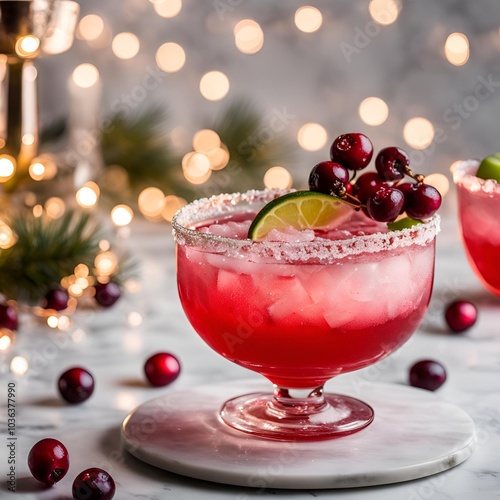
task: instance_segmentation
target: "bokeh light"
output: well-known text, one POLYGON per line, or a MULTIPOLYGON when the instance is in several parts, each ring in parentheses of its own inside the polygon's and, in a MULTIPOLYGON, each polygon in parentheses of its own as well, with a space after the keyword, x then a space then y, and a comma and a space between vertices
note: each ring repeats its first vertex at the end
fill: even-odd
POLYGON ((96 269, 99 276, 110 276, 115 273, 118 267, 118 260, 117 256, 113 253, 109 251, 105 251, 97 255, 94 260, 94 265, 96 269))
POLYGON ((370 0, 369 7, 368 6, 370 15, 375 22, 381 25, 389 25, 395 22, 398 17, 399 13, 399 8, 398 3, 394 0, 370 0))
POLYGON ((48 217, 53 219, 57 219, 64 215, 66 208, 65 202, 61 198, 57 197, 52 197, 47 199, 45 203, 45 211, 48 217))
POLYGON ((211 71, 202 76, 200 83, 200 91, 203 97, 211 101, 218 101, 224 98, 229 91, 230 85, 228 77, 223 73, 219 71, 211 71))
POLYGON ((182 0, 153 0, 154 8, 155 12, 160 16, 164 18, 171 18, 177 16, 180 12, 182 8, 182 0))
POLYGON ((114 224, 118 226, 127 226, 132 221, 134 213, 132 209, 126 205, 121 204, 114 207, 111 212, 111 218, 114 224))
POLYGON ((16 356, 11 360, 10 367, 10 371, 14 374, 18 376, 23 376, 28 372, 29 366, 27 359, 22 356, 16 356))
POLYGON ((99 72, 95 66, 91 64, 87 63, 83 63, 76 67, 72 74, 72 78, 74 83, 79 87, 84 88, 90 88, 98 82, 99 78, 99 72))
POLYGON ((288 189, 292 186, 293 180, 292 176, 288 170, 283 167, 279 166, 274 166, 267 170, 264 176, 264 183, 266 188, 273 189, 288 189))
POLYGON ((137 55, 140 49, 140 43, 138 38, 135 34, 127 32, 117 34, 113 39, 112 44, 112 50, 115 56, 119 58, 124 60, 133 58, 137 55))
POLYGON ((368 97, 362 101, 359 107, 359 114, 362 121, 367 124, 373 126, 378 126, 384 123, 387 119, 389 114, 389 110, 388 106, 385 101, 377 97, 368 97))
POLYGON ((150 218, 156 218, 160 216, 162 212, 164 203, 165 196, 162 190, 158 188, 154 187, 148 187, 142 191, 139 195, 138 200, 138 205, 139 209, 144 216, 150 218))
POLYGON ((416 149, 425 149, 432 143, 435 133, 434 127, 428 119, 421 117, 414 117, 406 122, 403 129, 403 135, 406 142, 412 147, 416 149))
POLYGON ((299 144, 304 150, 309 151, 317 151, 324 147, 328 139, 328 135, 325 129, 322 125, 315 123, 307 123, 300 128, 297 135, 297 139, 299 144))
POLYGON ((0 220, 0 249, 6 249, 10 248, 15 244, 17 240, 16 236, 10 226, 4 222, 0 220))
POLYGON ((13 177, 16 170, 17 163, 14 157, 5 154, 0 156, 0 183, 6 182, 13 177))
POLYGON ((256 21, 249 19, 244 19, 236 24, 234 31, 235 44, 238 50, 246 54, 255 54, 263 47, 264 41, 264 34, 261 27, 256 21))
POLYGON ((183 198, 173 195, 167 195, 165 198, 162 213, 163 218, 167 221, 170 222, 177 211, 187 204, 187 201, 183 198))
POLYGON ((91 14, 83 17, 80 21, 78 25, 77 36, 82 39, 88 41, 92 41, 97 39, 103 34, 104 28, 104 23, 103 19, 99 15, 91 14))
POLYGON ((468 39, 464 34, 460 33, 453 33, 448 36, 444 48, 445 55, 447 60, 452 64, 456 66, 462 66, 468 61, 470 53, 469 47, 469 43, 468 39))
POLYGON ((95 206, 98 200, 100 192, 99 186, 93 182, 86 182, 76 193, 76 200, 78 204, 82 207, 87 208, 95 206))
POLYGON ((323 21, 323 17, 321 13, 317 8, 310 6, 303 6, 298 9, 295 13, 294 20, 296 27, 301 31, 307 33, 311 33, 317 31, 321 26, 323 21))
POLYGON ((215 148, 205 153, 209 160, 210 164, 210 168, 213 170, 221 170, 227 166, 229 162, 230 158, 230 154, 225 145, 222 144, 220 148, 215 148))
POLYGON ((220 148, 221 142, 219 135, 214 130, 206 129, 198 130, 193 137, 193 143, 192 141, 193 148, 196 152, 207 153, 216 148, 220 148))
POLYGON ((450 183, 448 178, 444 175, 440 173, 432 173, 432 174, 425 176, 425 183, 434 187, 439 191, 442 197, 445 197, 448 192, 450 188, 450 183))
POLYGON ((464 161, 462 160, 459 160, 455 161, 451 164, 449 169, 451 173, 455 173, 454 172, 459 165, 464 161))
POLYGON ((169 73, 173 73, 179 71, 185 65, 186 57, 185 51, 179 44, 172 42, 168 42, 159 47, 156 53, 156 61, 159 68, 163 71, 169 73))
POLYGON ((40 42, 39 38, 33 35, 26 35, 19 38, 16 43, 15 48, 16 54, 20 57, 24 58, 33 57, 38 51, 40 47, 40 42))

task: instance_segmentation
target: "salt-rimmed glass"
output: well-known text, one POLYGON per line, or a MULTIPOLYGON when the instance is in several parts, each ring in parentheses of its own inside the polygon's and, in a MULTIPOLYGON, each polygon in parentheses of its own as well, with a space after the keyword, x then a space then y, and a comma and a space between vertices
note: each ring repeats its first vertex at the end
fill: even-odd
POLYGON ((233 362, 262 374, 272 382, 275 392, 249 394, 229 400, 221 408, 220 417, 227 424, 237 429, 266 438, 285 440, 312 440, 343 436, 358 431, 371 423, 375 414, 368 404, 348 396, 324 393, 323 384, 337 375, 365 367, 385 357, 403 344, 417 328, 423 318, 431 295, 434 271, 435 237, 439 229, 439 218, 400 231, 358 236, 336 241, 320 238, 310 242, 259 242, 215 236, 195 229, 209 224, 251 217, 266 203, 285 193, 281 191, 252 191, 242 194, 222 195, 194 202, 180 210, 171 222, 177 245, 177 270, 179 294, 184 311, 195 330, 215 351, 233 362))
POLYGON ((479 178, 475 176, 480 163, 475 160, 469 160, 461 163, 453 170, 454 181, 457 187, 458 195, 459 216, 463 241, 469 262, 471 266, 486 288, 495 295, 500 296, 500 267, 498 263, 500 259, 500 186, 495 180, 479 178))

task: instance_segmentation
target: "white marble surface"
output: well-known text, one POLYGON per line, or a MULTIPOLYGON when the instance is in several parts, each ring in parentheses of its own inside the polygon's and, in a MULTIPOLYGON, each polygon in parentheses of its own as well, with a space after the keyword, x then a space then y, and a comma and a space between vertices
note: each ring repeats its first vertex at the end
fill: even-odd
MULTIPOLYGON (((427 317, 421 328, 404 347, 387 359, 356 374, 345 376, 345 381, 352 386, 353 395, 369 382, 406 383, 408 369, 415 360, 432 357, 446 364, 448 381, 435 395, 463 409, 474 419, 477 431, 477 446, 473 455, 464 463, 448 471, 429 477, 395 485, 352 489, 295 491, 229 486, 179 476, 150 466, 123 452, 120 442, 120 425, 125 416, 136 406, 170 391, 188 389, 199 385, 256 376, 222 359, 207 347, 193 331, 184 316, 177 298, 172 241, 167 226, 138 223, 132 228, 131 248, 143 258, 142 290, 124 299, 111 310, 86 318, 85 335, 76 335, 77 342, 68 342, 61 334, 27 327, 21 331, 14 353, 30 358, 32 370, 24 377, 17 380, 17 498, 70 500, 72 479, 83 469, 92 466, 102 467, 112 474, 117 484, 117 499, 223 499, 240 500, 268 498, 298 499, 316 498, 380 500, 458 499, 480 498, 486 500, 498 498, 500 489, 500 349, 500 301, 483 290, 469 268, 456 234, 456 225, 453 209, 447 216, 445 211, 443 230, 439 237, 435 290, 427 317), (26 463, 27 452, 35 442, 43 437, 54 437, 65 443, 71 456, 71 471, 54 489, 43 489, 31 478, 26 463), (56 391, 56 379, 64 369, 76 365, 86 366, 96 377, 96 390, 91 399, 79 406, 68 406, 61 401, 56 391), (178 380, 169 388, 155 389, 146 386, 141 368, 148 355, 159 350, 171 351, 180 358, 183 370, 178 380), (457 296, 472 300, 478 305, 480 315, 477 325, 465 334, 456 336, 445 332, 442 314, 444 305, 457 296), (127 314, 133 310, 144 314, 143 324, 134 328, 127 325, 127 314)), ((7 453, 5 428, 7 381, 14 378, 6 374, 4 369, 1 375, 2 399, 0 445, 0 498, 9 498, 6 487, 7 453)), ((336 382, 330 382, 326 388, 333 389, 336 382)))
MULTIPOLYGON (((171 391, 138 407, 124 421, 122 435, 125 448, 136 457, 159 468, 191 477, 232 485, 288 489, 317 489, 350 488, 391 484, 429 476, 460 464, 471 456, 475 447, 476 435, 474 423, 464 411, 429 392, 402 385, 375 383, 368 383, 356 391, 356 396, 371 406, 375 413, 375 419, 368 427, 354 434, 337 439, 312 442, 280 442, 252 437, 229 427, 218 418, 219 407, 230 397, 257 392, 270 392, 269 384, 259 379, 199 386, 190 390, 171 391)), ((353 388, 351 382, 338 380, 334 390, 341 394, 351 394, 353 388)))

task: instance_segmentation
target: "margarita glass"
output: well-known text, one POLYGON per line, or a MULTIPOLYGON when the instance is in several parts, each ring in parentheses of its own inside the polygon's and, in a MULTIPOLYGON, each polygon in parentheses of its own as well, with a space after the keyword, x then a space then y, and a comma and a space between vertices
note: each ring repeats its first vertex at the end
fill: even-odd
POLYGON ((500 267, 498 263, 500 256, 500 224, 499 220, 500 208, 500 186, 496 181, 489 179, 481 179, 475 176, 480 163, 474 159, 460 163, 453 172, 454 181, 457 187, 458 197, 459 215, 463 240, 469 262, 474 271, 487 289, 495 295, 500 296, 500 267))
POLYGON ((211 348, 232 362, 264 375, 274 385, 274 392, 249 394, 227 401, 220 410, 221 419, 232 427, 261 437, 282 440, 317 440, 351 434, 369 425, 374 417, 373 409, 362 401, 343 395, 323 393, 323 385, 332 377, 365 367, 385 357, 406 342, 423 319, 431 295, 434 271, 435 237, 439 229, 439 218, 399 231, 379 233, 354 236, 345 231, 338 232, 342 239, 329 239, 332 235, 317 233, 312 241, 290 242, 253 241, 248 239, 239 226, 247 227, 263 205, 285 193, 278 191, 251 191, 243 194, 223 195, 194 202, 180 210, 171 222, 177 245, 177 269, 179 296, 186 315, 195 330, 211 348))

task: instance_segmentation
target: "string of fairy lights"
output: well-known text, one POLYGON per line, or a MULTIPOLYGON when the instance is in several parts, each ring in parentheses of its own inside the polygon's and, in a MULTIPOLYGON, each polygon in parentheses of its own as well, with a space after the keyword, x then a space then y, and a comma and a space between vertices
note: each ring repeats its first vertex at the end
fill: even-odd
MULTIPOLYGON (((214 130, 201 129, 192 136, 192 149, 184 154, 180 167, 187 183, 200 186, 209 180, 213 172, 224 169, 231 159, 228 150, 214 130)), ((96 50, 110 50, 117 59, 125 61, 136 58, 143 48, 140 34, 127 31, 114 33, 110 23, 100 15, 92 13, 83 17, 78 24, 76 38, 96 50)), ((187 202, 176 194, 167 194, 157 187, 148 187, 138 194, 137 206, 143 217, 153 221, 170 221, 176 211, 187 202)), ((253 19, 240 19, 226 28, 232 31, 235 47, 240 53, 250 56, 258 53, 265 45, 265 33, 261 25, 253 19)), ((189 53, 178 41, 166 39, 156 50, 154 57, 157 67, 166 74, 182 72, 189 63, 189 53)), ((435 137, 435 127, 429 119, 423 116, 413 116, 402 125, 403 137, 408 146, 422 151, 431 145, 435 137)), ((226 98, 231 88, 230 77, 218 68, 199 75, 199 94, 208 101, 220 101, 226 98)), ((376 127, 385 124, 391 112, 389 104, 379 96, 371 95, 360 101, 358 109, 359 117, 367 126, 376 127)), ((304 151, 313 152, 321 150, 331 140, 325 127, 319 123, 307 122, 298 127, 296 141, 304 151)), ((453 32, 447 37, 442 48, 443 61, 455 66, 463 66, 468 62, 470 55, 469 41, 465 33, 453 32)), ((99 69, 92 64, 83 63, 76 66, 72 72, 69 84, 78 89, 98 95, 102 84, 99 69)), ((295 11, 291 28, 306 35, 324 29, 323 13, 316 6, 304 5, 295 11)), ((394 0, 369 0, 367 7, 371 20, 378 25, 387 26, 396 22, 401 11, 401 2, 394 0)), ((25 202, 37 217, 44 215, 55 220, 64 214, 69 201, 56 196, 47 199, 42 206, 31 193, 27 193, 25 202)), ((57 160, 50 153, 36 156, 29 167, 29 175, 36 182, 53 180, 58 172, 57 160)), ((263 176, 263 184, 269 188, 290 188, 295 180, 286 166, 272 164, 263 176)), ((84 209, 94 209, 99 204, 100 188, 96 182, 88 181, 76 190, 74 201, 84 209)), ((183 0, 149 0, 154 13, 164 19, 173 19, 183 11, 183 0)), ((134 218, 134 210, 125 203, 111 208, 110 219, 117 228, 126 228, 134 218)), ((73 296, 79 296, 88 284, 86 270, 77 265, 74 275, 68 277, 65 285, 73 296)), ((30 58, 40 50, 41 42, 34 36, 28 35, 19 39, 15 49, 20 57, 30 58)), ((113 269, 118 262, 106 243, 102 242, 102 251, 94 264, 105 273, 113 269)), ((0 155, 0 183, 5 183, 16 174, 16 159, 8 155, 0 155)), ((0 221, 0 249, 10 248, 15 242, 15 235, 5 222, 0 221)), ((430 174, 425 181, 435 186, 444 196, 450 187, 447 177, 442 174, 430 174)), ((27 360, 20 355, 12 359, 10 370, 21 377, 28 369, 27 360)), ((105 175, 112 176, 115 184, 120 185, 127 182, 118 166, 109 168, 105 175)), ((65 319, 50 319, 52 328, 66 329, 65 319)), ((10 347, 10 340, 5 336, 0 336, 0 352, 10 347)), ((184 132, 177 127, 171 131, 171 140, 175 145, 177 136, 182 136, 184 132)), ((21 141, 27 146, 32 146, 35 140, 34 136, 27 134, 21 141)), ((142 319, 139 313, 132 311, 131 324, 140 324, 142 319)), ((36 78, 36 70, 33 66, 33 77, 36 78)), ((61 43, 70 43, 65 38, 61 43)), ((44 51, 50 54, 50 48, 44 51)))

